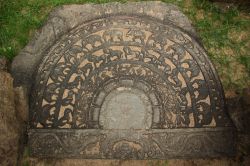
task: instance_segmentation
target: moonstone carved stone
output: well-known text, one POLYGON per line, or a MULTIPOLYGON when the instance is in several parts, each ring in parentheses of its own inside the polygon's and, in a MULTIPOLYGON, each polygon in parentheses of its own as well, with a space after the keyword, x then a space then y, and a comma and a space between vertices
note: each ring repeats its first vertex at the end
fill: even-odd
POLYGON ((58 8, 51 14, 47 22, 34 39, 15 59, 12 65, 12 69, 16 85, 26 86, 31 94, 30 101, 29 143, 32 155, 39 157, 104 158, 135 159, 157 159, 189 157, 217 157, 225 155, 234 155, 235 151, 234 141, 235 137, 234 128, 225 111, 224 95, 221 84, 214 68, 201 45, 198 41, 194 30, 189 21, 175 6, 157 2, 121 3, 112 3, 100 5, 71 5, 58 8), (25 60, 30 63, 24 65, 25 60))

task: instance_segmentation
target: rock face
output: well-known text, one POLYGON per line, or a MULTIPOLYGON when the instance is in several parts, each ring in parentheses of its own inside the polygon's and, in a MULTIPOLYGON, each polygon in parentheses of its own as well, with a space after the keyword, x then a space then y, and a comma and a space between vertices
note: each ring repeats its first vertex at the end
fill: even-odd
POLYGON ((19 125, 16 118, 15 106, 14 99, 15 95, 13 85, 13 79, 10 74, 3 70, 6 70, 7 61, 1 59, 1 62, 6 61, 3 63, 1 63, 0 68, 0 165, 16 165, 17 163, 18 153, 19 129, 20 131, 19 125))
POLYGON ((237 128, 238 132, 238 156, 250 156, 250 101, 250 87, 243 89, 242 94, 242 96, 240 96, 232 98, 227 99, 227 103, 229 113, 234 123, 237 128))
MULTIPOLYGON (((66 157, 79 158, 154 159, 197 157, 218 157, 226 155, 231 156, 235 154, 235 130, 225 110, 224 95, 217 73, 209 60, 188 19, 174 6, 159 2, 121 3, 112 3, 101 5, 71 5, 58 8, 50 16, 47 22, 37 35, 14 60, 12 64, 12 73, 15 79, 15 85, 26 87, 30 97, 29 136, 29 143, 32 155, 38 157, 51 157, 62 158, 66 157)), ((21 108, 25 109, 25 105, 19 104, 21 108)), ((20 118, 26 120, 25 116, 20 118)))
POLYGON ((18 165, 19 158, 22 152, 22 148, 24 145, 19 143, 22 142, 23 144, 23 132, 25 128, 24 123, 27 122, 28 109, 27 98, 25 91, 22 87, 18 87, 14 88, 13 85, 13 79, 11 75, 7 72, 7 68, 8 62, 5 58, 0 58, 0 166, 11 166, 18 165))

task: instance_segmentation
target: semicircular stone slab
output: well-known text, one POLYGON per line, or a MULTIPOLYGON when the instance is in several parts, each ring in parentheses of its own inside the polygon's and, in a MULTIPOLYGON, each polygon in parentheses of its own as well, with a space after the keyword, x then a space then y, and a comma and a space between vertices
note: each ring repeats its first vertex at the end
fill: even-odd
MULTIPOLYGON (((37 68, 33 74, 31 89, 29 142, 33 156, 50 157, 98 158, 141 159, 184 157, 216 157, 226 155, 233 155, 235 151, 234 142, 235 135, 233 126, 225 111, 223 90, 215 70, 208 58, 202 46, 197 41, 192 28, 185 28, 185 17, 174 7, 175 15, 165 14, 176 22, 163 20, 143 12, 154 2, 148 3, 135 3, 142 12, 137 14, 133 11, 129 11, 128 4, 112 4, 116 6, 127 8, 127 13, 117 13, 113 15, 109 5, 94 5, 100 11, 105 10, 110 12, 103 16, 90 19, 80 23, 61 36, 57 35, 57 39, 44 51, 40 55, 40 60, 36 60, 37 68)), ((165 10, 170 7, 156 1, 156 5, 162 4, 165 10)), ((152 6, 152 12, 157 15, 156 9, 152 6)), ((79 9, 76 5, 68 8, 79 9)), ((14 60, 13 71, 17 62, 14 60)), ((64 7, 59 13, 68 9, 64 7)), ((62 25, 62 29, 68 29, 62 25)), ((56 18, 51 16, 50 20, 56 18)))

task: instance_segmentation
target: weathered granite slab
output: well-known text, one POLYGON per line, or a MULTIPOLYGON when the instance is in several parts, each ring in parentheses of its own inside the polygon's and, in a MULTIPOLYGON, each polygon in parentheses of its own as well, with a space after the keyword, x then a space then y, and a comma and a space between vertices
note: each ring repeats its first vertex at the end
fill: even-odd
POLYGON ((91 4, 63 6, 52 12, 47 22, 37 35, 15 59, 12 65, 12 70, 15 80, 15 84, 27 87, 30 93, 29 138, 32 155, 39 157, 104 158, 139 159, 159 159, 179 157, 183 158, 231 156, 235 154, 235 135, 234 128, 225 110, 224 94, 219 78, 203 47, 197 39, 195 32, 187 18, 179 11, 177 7, 160 2, 138 2, 125 4, 113 3, 98 5, 91 4))

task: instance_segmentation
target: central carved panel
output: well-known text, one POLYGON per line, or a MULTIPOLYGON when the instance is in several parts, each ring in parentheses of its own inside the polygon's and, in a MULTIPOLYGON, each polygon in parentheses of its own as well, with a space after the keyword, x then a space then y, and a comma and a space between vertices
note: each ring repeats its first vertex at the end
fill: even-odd
POLYGON ((144 92, 133 88, 121 87, 120 87, 110 93, 105 99, 101 108, 99 121, 102 129, 148 129, 151 127, 152 117, 152 107, 148 97, 146 96, 144 92))

